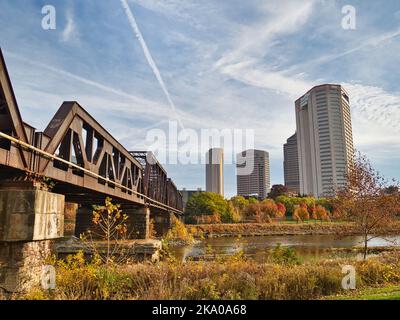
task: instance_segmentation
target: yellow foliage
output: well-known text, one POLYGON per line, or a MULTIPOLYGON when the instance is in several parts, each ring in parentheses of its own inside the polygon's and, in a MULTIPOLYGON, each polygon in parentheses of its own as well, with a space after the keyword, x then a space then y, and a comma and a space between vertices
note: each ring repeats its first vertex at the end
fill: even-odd
POLYGON ((183 244, 184 243, 189 244, 187 243, 192 243, 194 240, 193 236, 186 227, 185 224, 178 219, 174 216, 172 218, 172 228, 170 229, 164 239, 168 242, 178 242, 183 244))

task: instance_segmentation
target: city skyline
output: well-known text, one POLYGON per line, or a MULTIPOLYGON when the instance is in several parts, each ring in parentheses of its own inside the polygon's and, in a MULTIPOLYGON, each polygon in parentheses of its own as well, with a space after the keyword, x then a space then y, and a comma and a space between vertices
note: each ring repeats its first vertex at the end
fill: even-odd
MULTIPOLYGON (((400 48, 399 38, 400 13, 397 1, 386 1, 384 7, 373 1, 312 1, 248 2, 182 1, 135 0, 128 1, 146 42, 185 127, 197 130, 204 128, 255 128, 255 149, 269 150, 271 161, 271 184, 283 184, 283 157, 282 146, 295 130, 294 101, 314 86, 323 83, 340 83, 349 91, 353 125, 355 147, 367 155, 378 170, 388 178, 400 178, 400 172, 397 164, 400 160, 399 124, 400 120, 399 74, 393 71, 393 67, 400 64, 400 56, 391 54, 400 48), (341 27, 342 7, 347 4, 353 4, 357 10, 357 29, 345 30, 341 27)), ((3 31, 0 40, 23 117, 34 119, 32 125, 42 130, 63 101, 77 100, 125 145, 132 150, 143 150, 146 133, 151 128, 167 128, 167 121, 176 119, 131 27, 120 2, 79 1, 53 1, 57 12, 57 29, 45 31, 41 27, 43 1, 17 1, 0 4, 0 26, 3 31), (35 117, 39 111, 48 110, 48 117, 35 117)), ((204 165, 167 165, 166 168, 180 189, 204 188, 204 165)), ((225 194, 228 198, 236 193, 235 164, 225 166, 225 194)))

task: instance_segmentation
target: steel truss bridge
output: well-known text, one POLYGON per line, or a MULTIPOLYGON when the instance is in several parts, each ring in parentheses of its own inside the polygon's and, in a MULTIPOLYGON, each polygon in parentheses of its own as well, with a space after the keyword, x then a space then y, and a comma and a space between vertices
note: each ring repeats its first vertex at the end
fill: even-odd
POLYGON ((167 175, 166 171, 151 153, 141 151, 129 152, 81 106, 76 102, 64 102, 48 125, 44 132, 40 132, 22 120, 3 55, 0 48, 0 185, 7 187, 15 182, 32 181, 43 183, 55 182, 53 192, 65 195, 65 201, 89 205, 103 202, 107 196, 122 204, 154 207, 158 210, 178 214, 182 213, 182 196, 174 183, 167 175))

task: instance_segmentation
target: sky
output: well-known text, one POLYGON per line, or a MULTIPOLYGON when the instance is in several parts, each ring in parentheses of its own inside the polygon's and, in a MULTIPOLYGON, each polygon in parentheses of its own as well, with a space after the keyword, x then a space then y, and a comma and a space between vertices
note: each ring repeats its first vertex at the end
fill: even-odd
MULTIPOLYGON (((254 147, 270 152, 271 184, 283 183, 283 143, 296 131, 294 101, 316 85, 326 83, 341 83, 350 94, 355 149, 365 154, 385 177, 400 179, 400 4, 397 0, 374 1, 296 0, 228 0, 79 0, 15 0, 0 2, 0 42, 23 119, 40 131, 44 129, 63 101, 77 101, 129 150, 140 150, 148 147, 146 138, 151 130, 160 129, 168 133, 169 121, 178 121, 178 130, 193 130, 198 133, 203 129, 234 130, 254 130, 254 147), (42 7, 52 5, 56 10, 56 30, 42 29, 42 7), (346 4, 355 7, 356 29, 343 29, 342 20, 347 14, 341 11, 346 4)), ((166 162, 164 166, 179 188, 196 189, 205 187, 205 170, 203 164, 173 164, 166 162)), ((229 197, 236 193, 235 165, 225 165, 225 195, 229 197)), ((195 142, 191 141, 185 146, 203 155, 203 149, 197 150, 195 142)))

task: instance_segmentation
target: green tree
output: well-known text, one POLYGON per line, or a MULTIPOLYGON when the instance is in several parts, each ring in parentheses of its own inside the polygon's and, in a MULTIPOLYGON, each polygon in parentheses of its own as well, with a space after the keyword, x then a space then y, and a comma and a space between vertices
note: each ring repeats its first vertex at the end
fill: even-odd
POLYGON ((287 187, 281 184, 276 184, 278 185, 273 185, 269 194, 268 193, 268 198, 275 200, 277 197, 282 196, 286 196, 288 195, 288 191, 287 187))
POLYGON ((209 192, 205 192, 203 193, 198 193, 193 195, 188 202, 186 208, 186 214, 189 216, 218 215, 222 222, 234 222, 237 218, 233 204, 222 196, 218 194, 209 192))
POLYGON ((236 197, 232 197, 230 200, 235 208, 236 208, 241 212, 249 204, 249 200, 246 199, 242 196, 234 196, 236 197))

